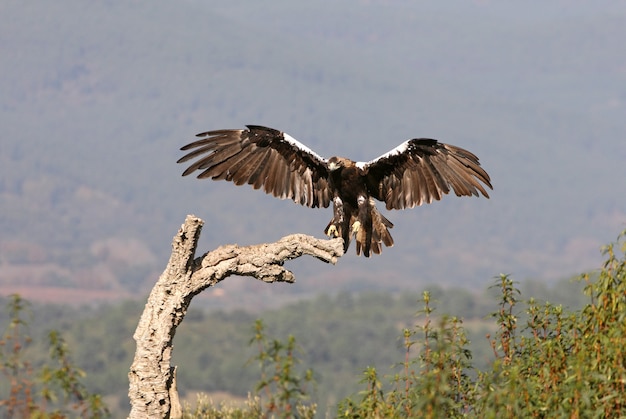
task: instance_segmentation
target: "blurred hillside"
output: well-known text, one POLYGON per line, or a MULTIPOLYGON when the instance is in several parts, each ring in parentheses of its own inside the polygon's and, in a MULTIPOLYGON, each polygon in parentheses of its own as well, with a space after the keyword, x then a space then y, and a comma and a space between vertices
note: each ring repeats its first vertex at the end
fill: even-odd
POLYGON ((394 223, 396 246, 369 260, 354 256, 354 249, 333 268, 310 260, 292 262, 298 284, 270 289, 249 280, 231 281, 221 289, 215 304, 261 306, 318 290, 415 289, 426 283, 478 287, 498 272, 511 272, 518 278, 556 279, 598 265, 600 244, 611 241, 626 221, 626 134, 626 58, 622 45, 626 35, 626 4, 617 2, 598 7, 586 2, 527 2, 517 5, 488 2, 415 3, 411 2, 353 1, 325 4, 278 1, 255 3, 236 1, 127 2, 62 0, 55 2, 5 2, 0 8, 0 124, 2 131, 0 162, 0 293, 20 292, 30 298, 63 301, 115 299, 147 291, 167 262, 171 238, 188 213, 193 213, 206 220, 201 252, 226 243, 247 244, 272 241, 295 231, 320 236, 331 215, 330 210, 311 210, 232 184, 181 178, 178 148, 204 130, 260 124, 285 130, 324 156, 342 155, 368 161, 412 137, 433 137, 474 151, 493 179, 492 200, 452 198, 410 211, 385 213, 394 223))

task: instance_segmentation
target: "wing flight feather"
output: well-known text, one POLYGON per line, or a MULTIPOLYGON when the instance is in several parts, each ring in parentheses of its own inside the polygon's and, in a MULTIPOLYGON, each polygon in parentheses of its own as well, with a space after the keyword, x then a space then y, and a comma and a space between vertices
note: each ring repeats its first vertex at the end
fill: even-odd
POLYGON ((356 163, 365 175, 369 191, 377 199, 386 203, 387 209, 401 209, 414 207, 440 199, 453 190, 457 196, 477 196, 481 194, 488 198, 489 196, 484 186, 492 189, 489 176, 481 166, 477 157, 470 152, 461 148, 441 143, 436 140, 423 138, 409 140, 385 154, 367 163, 356 163))
POLYGON ((308 207, 328 207, 330 200, 327 161, 289 135, 274 129, 260 126, 248 125, 246 129, 218 130, 201 133, 197 135, 200 139, 184 146, 180 149, 189 152, 178 160, 178 164, 194 160, 182 174, 185 176, 197 171, 201 171, 197 178, 232 181, 238 185, 248 183, 256 189, 262 188, 267 193, 283 199, 291 199, 295 202, 308 207))

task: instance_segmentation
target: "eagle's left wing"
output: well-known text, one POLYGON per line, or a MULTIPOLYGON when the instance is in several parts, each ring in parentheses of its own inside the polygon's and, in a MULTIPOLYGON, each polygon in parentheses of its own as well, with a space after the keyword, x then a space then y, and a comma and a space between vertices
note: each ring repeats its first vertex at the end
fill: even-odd
POLYGON ((411 139, 387 153, 367 163, 360 162, 356 164, 364 171, 370 194, 377 199, 386 203, 387 209, 399 209, 410 208, 441 199, 442 196, 453 190, 457 196, 479 196, 479 192, 487 198, 490 197, 482 184, 492 189, 489 176, 479 163, 478 157, 466 150, 451 145, 440 143, 435 139, 411 139))
POLYGON ((287 134, 271 128, 247 124, 247 129, 216 130, 202 133, 197 135, 200 139, 181 148, 181 150, 192 150, 176 162, 181 163, 196 159, 183 173, 183 177, 197 170, 201 172, 197 177, 231 181, 237 185, 250 184, 256 189, 262 188, 267 193, 283 199, 291 199, 302 205, 310 207, 328 207, 332 196, 329 189, 327 161, 287 134))

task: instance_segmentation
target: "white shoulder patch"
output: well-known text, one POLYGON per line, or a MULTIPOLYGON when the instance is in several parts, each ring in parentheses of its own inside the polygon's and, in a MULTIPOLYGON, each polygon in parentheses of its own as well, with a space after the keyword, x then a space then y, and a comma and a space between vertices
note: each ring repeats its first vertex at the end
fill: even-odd
POLYGON ((357 167, 363 169, 367 166, 371 165, 382 159, 388 158, 392 156, 402 154, 408 150, 410 140, 408 140, 386 153, 368 162, 356 162, 357 167))
POLYGON ((312 155, 316 158, 320 160, 320 161, 327 162, 327 160, 319 155, 309 148, 303 144, 298 141, 287 133, 283 132, 283 139, 294 146, 312 155))

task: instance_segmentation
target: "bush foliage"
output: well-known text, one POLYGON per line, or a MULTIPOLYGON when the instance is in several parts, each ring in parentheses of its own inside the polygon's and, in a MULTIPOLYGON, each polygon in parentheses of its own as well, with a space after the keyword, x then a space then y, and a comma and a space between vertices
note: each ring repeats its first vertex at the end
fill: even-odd
POLYGON ((590 300, 582 310, 567 312, 562 306, 549 303, 539 304, 533 299, 523 303, 514 281, 507 275, 501 275, 494 286, 500 290, 499 307, 492 315, 498 327, 494 337, 488 335, 495 359, 489 369, 479 370, 473 368, 468 343, 459 319, 441 316, 436 327, 428 293, 424 294, 423 322, 405 333, 406 358, 398 374, 391 378, 389 385, 384 386, 373 367, 364 372, 365 388, 356 399, 348 398, 339 405, 337 416, 342 418, 413 417, 437 418, 444 417, 510 418, 525 417, 626 417, 626 236, 625 232, 620 235, 617 242, 603 249, 607 261, 592 282, 590 274, 581 275, 581 280, 586 282, 585 293, 590 300))
POLYGON ((69 350, 62 336, 55 330, 48 332, 47 343, 49 350, 49 360, 36 368, 29 359, 27 351, 33 341, 28 332, 29 322, 27 318, 29 304, 18 295, 12 295, 8 303, 9 315, 9 322, 0 340, 0 404, 0 413, 2 418, 22 418, 59 419, 68 417, 101 418, 109 417, 109 412, 100 395, 90 393, 81 381, 85 374, 73 364, 69 350))

